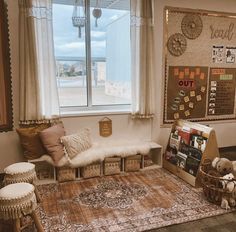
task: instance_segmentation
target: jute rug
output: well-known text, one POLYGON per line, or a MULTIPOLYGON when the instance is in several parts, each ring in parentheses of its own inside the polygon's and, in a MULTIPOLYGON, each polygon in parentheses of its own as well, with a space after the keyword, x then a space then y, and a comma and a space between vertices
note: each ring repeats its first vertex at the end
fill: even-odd
POLYGON ((143 231, 168 225, 181 223, 221 214, 227 212, 221 208, 206 201, 200 189, 195 189, 183 181, 163 169, 153 169, 132 173, 127 173, 119 175, 102 177, 57 184, 44 185, 39 187, 40 192, 43 200, 39 208, 39 212, 45 231, 61 231, 65 232, 94 231, 104 232, 131 231, 143 231))

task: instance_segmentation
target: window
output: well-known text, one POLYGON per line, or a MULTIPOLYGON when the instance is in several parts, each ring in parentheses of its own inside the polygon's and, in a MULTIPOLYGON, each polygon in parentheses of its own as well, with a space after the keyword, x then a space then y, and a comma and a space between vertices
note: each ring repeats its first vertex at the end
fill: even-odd
POLYGON ((53 23, 54 43, 57 73, 57 78, 60 106, 64 111, 77 110, 102 110, 129 109, 131 102, 130 46, 130 2, 127 0, 90 0, 78 0, 72 1, 58 0, 54 0, 53 9, 53 23), (74 16, 76 21, 71 21, 74 16), (74 22, 78 26, 73 26, 74 22))

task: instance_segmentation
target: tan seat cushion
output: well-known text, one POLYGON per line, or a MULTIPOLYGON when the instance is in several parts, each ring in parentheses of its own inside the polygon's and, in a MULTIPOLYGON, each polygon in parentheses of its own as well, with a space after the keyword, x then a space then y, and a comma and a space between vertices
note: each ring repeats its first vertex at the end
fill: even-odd
POLYGON ((36 159, 40 157, 44 154, 46 154, 46 151, 41 141, 39 136, 39 132, 49 127, 49 125, 47 124, 41 124, 30 127, 24 128, 20 128, 16 129, 17 132, 19 136, 20 140, 22 146, 24 151, 24 155, 27 160, 36 159))
POLYGON ((72 159, 73 158, 78 154, 88 149, 92 146, 89 129, 86 129, 86 128, 75 134, 65 136, 61 137, 61 140, 65 147, 65 150, 69 157, 70 158, 72 159))
POLYGON ((64 147, 60 139, 63 136, 65 136, 65 131, 62 123, 60 123, 46 129, 40 132, 39 135, 43 144, 47 151, 47 152, 52 158, 56 165, 57 165, 59 161, 64 155, 64 147))

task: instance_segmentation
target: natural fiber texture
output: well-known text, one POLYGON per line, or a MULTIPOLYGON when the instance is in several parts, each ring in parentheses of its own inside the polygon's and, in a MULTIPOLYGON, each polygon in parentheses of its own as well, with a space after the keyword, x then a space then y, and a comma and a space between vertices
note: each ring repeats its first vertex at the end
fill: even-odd
POLYGON ((4 178, 4 185, 6 185, 16 183, 22 182, 33 183, 36 179, 37 181, 37 178, 35 170, 31 171, 27 172, 29 173, 18 174, 12 175, 6 174, 4 178))
POLYGON ((9 166, 4 169, 5 174, 4 179, 4 185, 23 182, 32 183, 37 179, 35 168, 35 165, 31 163, 23 162, 18 162, 20 163, 16 163, 9 166))
POLYGON ((40 207, 40 215, 45 231, 55 232, 60 230, 61 232, 82 231, 105 231, 110 232, 127 231, 142 231, 174 224, 181 223, 228 212, 216 205, 212 204, 205 200, 201 189, 195 189, 170 173, 162 169, 153 169, 143 171, 112 176, 101 177, 84 180, 57 184, 53 184, 40 186, 40 191, 43 197, 40 207))
MULTIPOLYGON (((19 187, 18 191, 15 191, 15 198, 11 197, 7 198, 3 197, 0 197, 0 219, 4 219, 4 220, 20 218, 24 216, 25 215, 32 213, 33 209, 34 211, 37 205, 36 198, 36 197, 34 193, 34 188, 32 185, 32 189, 31 189, 26 193, 25 189, 20 189, 19 187), (20 193, 24 191, 24 194, 20 193)), ((9 184, 8 186, 4 187, 9 189, 9 191, 12 190, 8 187, 12 187, 9 184)), ((26 184, 27 188, 28 183, 22 183, 17 185, 21 186, 21 184, 26 184)), ((4 192, 4 188, 0 190, 4 192)), ((12 192, 8 193, 12 195, 12 192)))
POLYGON ((59 167, 61 168, 57 168, 57 180, 60 182, 75 180, 76 176, 76 170, 75 168, 65 167, 59 167))
POLYGON ((101 175, 101 163, 94 163, 92 164, 91 164, 81 168, 81 174, 83 178, 89 178, 99 176, 101 175))
POLYGON ((86 128, 75 134, 65 136, 61 137, 61 141, 63 144, 65 148, 65 152, 71 159, 73 158, 80 153, 88 149, 92 146, 91 138, 90 137, 90 133, 89 129, 86 128))

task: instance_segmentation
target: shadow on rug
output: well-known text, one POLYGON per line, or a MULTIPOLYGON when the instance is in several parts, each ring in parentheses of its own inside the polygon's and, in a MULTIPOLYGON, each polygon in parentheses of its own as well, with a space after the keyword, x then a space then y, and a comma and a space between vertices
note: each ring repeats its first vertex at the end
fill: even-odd
POLYGON ((133 173, 126 173, 122 175, 109 176, 77 181, 38 186, 43 199, 39 208, 39 212, 45 231, 64 231, 68 232, 79 231, 107 231, 111 232, 124 231, 143 231, 164 226, 181 223, 221 214, 227 212, 216 205, 211 204, 205 200, 200 189, 195 189, 175 176, 171 174, 163 169, 152 169, 133 173))

